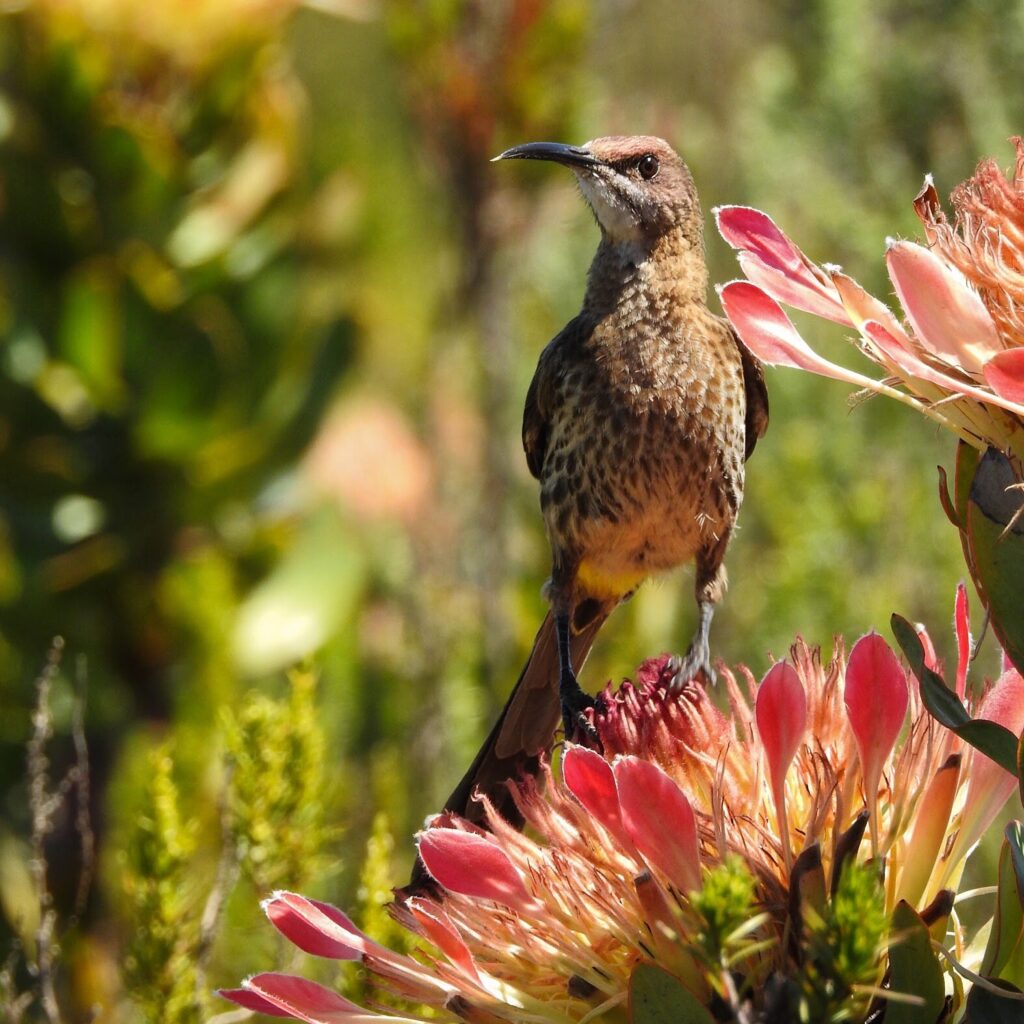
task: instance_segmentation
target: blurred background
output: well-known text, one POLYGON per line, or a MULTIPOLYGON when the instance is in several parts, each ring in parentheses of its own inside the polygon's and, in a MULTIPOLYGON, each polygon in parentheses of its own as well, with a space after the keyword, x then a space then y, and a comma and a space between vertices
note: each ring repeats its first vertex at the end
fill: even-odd
MULTIPOLYGON (((944 196, 988 154, 1010 164, 1009 136, 1024 129, 1024 2, 837 1, 681 3, 673 0, 184 0, 6 0, 0 11, 0 1010, 9 1020, 202 1021, 223 1009, 209 989, 285 962, 256 904, 273 887, 300 888, 352 908, 376 935, 391 927, 376 907, 411 864, 410 835, 458 779, 513 683, 542 615, 548 551, 518 435, 522 401, 541 347, 577 311, 597 231, 563 168, 488 163, 513 143, 644 133, 665 135, 690 162, 705 208, 739 202, 767 209, 815 260, 839 263, 879 296, 889 294, 882 256, 887 235, 920 236, 910 202, 928 171, 944 196)), ((938 508, 935 465, 952 463, 953 442, 894 402, 851 403, 845 386, 782 370, 768 372, 773 424, 749 465, 747 499, 729 558, 732 588, 714 623, 713 654, 761 674, 799 632, 831 653, 833 635, 887 629, 892 610, 926 622, 946 655, 954 586, 963 573, 958 537, 938 508)), ((682 648, 694 625, 690 575, 649 584, 608 626, 583 676, 591 690, 660 651, 682 648)), ((827 355, 857 366, 854 349, 815 320, 807 334, 827 355)), ((712 281, 736 277, 734 255, 708 227, 712 281)), ((978 678, 998 671, 991 651, 974 668, 978 678)))

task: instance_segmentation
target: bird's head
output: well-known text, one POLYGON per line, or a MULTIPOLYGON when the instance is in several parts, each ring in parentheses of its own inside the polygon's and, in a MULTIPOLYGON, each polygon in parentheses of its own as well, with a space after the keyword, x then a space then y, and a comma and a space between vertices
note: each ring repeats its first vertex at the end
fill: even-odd
POLYGON ((685 163, 664 140, 651 136, 615 136, 596 139, 581 146, 544 142, 529 143, 511 148, 494 159, 538 159, 564 164, 576 174, 581 191, 591 208, 605 237, 613 243, 648 243, 676 229, 696 243, 702 235, 702 221, 693 179, 685 163))

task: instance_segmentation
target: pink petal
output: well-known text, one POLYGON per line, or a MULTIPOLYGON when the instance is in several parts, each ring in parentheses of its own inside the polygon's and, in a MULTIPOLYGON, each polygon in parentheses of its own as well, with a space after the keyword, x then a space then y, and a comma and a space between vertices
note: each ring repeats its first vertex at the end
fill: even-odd
POLYGON ((420 898, 411 898, 408 903, 408 908, 419 925, 423 936, 437 947, 450 962, 475 981, 479 982, 479 975, 470 950, 444 911, 436 903, 420 898))
POLYGON ((856 741, 861 762, 866 796, 873 804, 884 764, 895 744, 904 723, 909 697, 905 673, 891 649, 879 634, 872 632, 860 638, 851 651, 847 666, 844 696, 848 716, 856 741))
POLYGON ((925 363, 920 355, 905 343, 905 337, 894 333, 883 324, 873 320, 863 322, 860 329, 878 352, 904 374, 924 380, 949 390, 965 393, 976 391, 978 395, 985 395, 981 390, 972 387, 925 363))
POLYGON ((315 1024, 330 1024, 350 1021, 354 1018, 369 1018, 369 1012, 325 987, 303 978, 285 974, 268 972, 254 976, 243 983, 244 987, 269 1006, 276 1007, 275 1016, 290 1016, 315 1024))
POLYGON ((905 374, 937 385, 945 390, 1014 411, 1022 411, 1013 403, 999 395, 968 384, 927 364, 915 353, 907 349, 905 344, 880 323, 868 321, 861 328, 870 341, 905 374))
MULTIPOLYGON (((1018 785, 1017 778, 976 749, 971 750, 971 762, 968 768, 968 782, 961 828, 966 835, 964 842, 972 843, 980 837, 1018 785)), ((1024 680, 1014 668, 1001 676, 980 702, 975 717, 995 721, 1010 730, 1015 736, 1019 736, 1024 728, 1024 680)))
POLYGON ((342 960, 358 960, 375 944, 368 940, 349 918, 338 909, 329 904, 311 900, 296 893, 279 892, 263 902, 262 907, 273 925, 298 948, 313 955, 342 960))
POLYGON ((756 209, 740 205, 722 205, 713 211, 718 229, 724 240, 735 249, 752 253, 767 265, 787 273, 796 278, 802 278, 806 273, 807 260, 797 246, 782 232, 768 215, 756 209))
POLYGON ((917 359, 914 343, 887 306, 869 293, 853 279, 838 270, 833 270, 830 277, 853 324, 867 342, 868 354, 887 365, 901 365, 901 357, 910 353, 917 359), (880 348, 864 328, 870 322, 881 324, 888 332, 891 343, 884 348, 880 348))
POLYGON ((216 991, 218 995, 254 1012, 281 1017, 292 1017, 289 1012, 280 1008, 255 992, 244 988, 239 989, 220 989, 216 991))
POLYGON ((951 758, 939 769, 926 788, 915 813, 913 828, 907 838, 906 848, 908 852, 900 874, 898 898, 907 900, 912 906, 918 906, 926 895, 929 880, 941 853, 959 784, 961 759, 959 755, 951 758))
POLYGON ((852 325, 859 330, 866 321, 873 320, 883 323, 891 330, 898 329, 898 322, 889 309, 882 301, 874 297, 852 278, 837 269, 831 269, 830 278, 852 325))
POLYGON ((744 252, 737 257, 740 267, 750 282, 760 287, 779 302, 820 317, 849 326, 850 322, 837 298, 824 294, 827 290, 820 285, 812 289, 800 281, 795 281, 783 272, 765 264, 749 253, 744 252))
POLYGON ((925 626, 919 623, 913 626, 922 645, 924 657, 924 662, 927 668, 937 672, 939 665, 938 658, 933 644, 925 626))
POLYGON ((755 705, 755 716, 758 730, 767 760, 777 806, 781 804, 786 774, 804 736, 807 712, 805 691, 794 668, 785 662, 777 662, 768 672, 758 688, 755 705))
POLYGON ((769 364, 802 369, 862 387, 875 388, 877 382, 823 359, 808 346, 778 303, 757 286, 745 281, 733 281, 718 290, 726 315, 744 343, 758 358, 769 364))
POLYGON ((980 298, 960 271, 946 264, 933 251, 914 243, 902 241, 890 244, 886 257, 890 277, 918 340, 929 351, 971 374, 979 374, 983 365, 1003 347, 994 323, 980 298))
POLYGON ((742 206, 723 206, 714 210, 719 231, 724 239, 734 248, 741 251, 739 261, 748 278, 778 300, 805 311, 846 325, 850 323, 834 292, 821 272, 777 226, 769 216, 758 210, 742 206))
POLYGON ((510 859, 492 840, 476 834, 445 828, 433 828, 420 833, 418 839, 420 856, 432 877, 448 891, 472 897, 492 900, 525 913, 536 913, 542 906, 527 890, 522 878, 510 859))
POLYGON ((995 354, 984 366, 983 372, 986 383, 1000 396, 1018 406, 1024 413, 1024 347, 1018 347, 995 354))
POLYGON ((588 748, 577 746, 569 746, 562 758, 562 771, 565 784, 586 810, 603 826, 620 841, 626 851, 632 851, 633 843, 623 824, 619 806, 619 797, 612 769, 603 756, 588 748))
POLYGON ((618 790, 623 823, 637 848, 647 861, 684 893, 699 889, 701 884, 700 849, 694 813, 689 801, 674 781, 657 765, 633 756, 627 756, 617 761, 613 770, 618 790))
POLYGON ((963 582, 959 582, 956 590, 954 622, 958 656, 956 679, 956 692, 958 697, 963 699, 966 691, 966 680, 969 666, 971 651, 971 641, 967 590, 963 582))

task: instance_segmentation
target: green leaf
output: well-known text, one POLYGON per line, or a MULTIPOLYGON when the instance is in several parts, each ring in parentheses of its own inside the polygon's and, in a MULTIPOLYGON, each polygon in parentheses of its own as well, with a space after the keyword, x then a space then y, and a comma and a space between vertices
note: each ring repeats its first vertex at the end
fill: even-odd
POLYGON ((1024 489, 1008 458, 997 450, 989 448, 979 463, 971 485, 967 509, 967 530, 974 576, 990 614, 993 630, 1007 655, 1018 670, 1024 671, 1024 514, 1024 489))
POLYGON ((928 710, 939 722, 985 754, 1013 775, 1017 776, 1017 737, 1002 725, 985 719, 971 719, 954 692, 947 687, 942 677, 925 665, 923 645, 913 626, 901 616, 894 614, 890 620, 893 633, 919 682, 922 700, 928 710))
POLYGON ((892 928, 895 942, 889 947, 889 960, 891 976, 891 990, 896 993, 918 996, 925 1002, 916 1005, 895 1001, 888 1002, 885 1014, 885 1024, 935 1024, 944 1006, 945 995, 942 969, 932 948, 928 929, 919 915, 904 901, 900 901, 893 914, 892 928))
MULTIPOLYGON (((1022 1024, 1024 1020, 1024 1001, 1001 996, 975 984, 970 991, 966 1004, 964 1024, 1022 1024)), ((994 982, 1000 987, 1012 992, 1021 992, 1016 987, 1004 982, 994 982)))
POLYGON ((992 927, 980 970, 983 975, 998 978, 1019 985, 1024 978, 1024 860, 1021 823, 1014 822, 1007 826, 998 864, 998 889, 992 927))
POLYGON ((1022 894, 1022 901, 1024 901, 1024 822, 1018 821, 1009 822, 1004 831, 1004 835, 1013 863, 1013 868, 1016 876, 1018 888, 1022 894))
POLYGON ((960 520, 954 504, 949 492, 948 477, 944 467, 938 465, 939 483, 938 487, 940 503, 944 512, 951 523, 959 529, 963 527, 960 520))
POLYGON ((958 529, 965 562, 972 579, 976 579, 966 527, 967 519, 967 507, 970 489, 981 453, 975 448, 961 440, 957 449, 953 480, 953 493, 950 497, 946 472, 939 466, 939 494, 940 502, 948 518, 958 529))
POLYGON ((672 975, 660 967, 647 963, 640 963, 632 972, 629 989, 630 1024, 714 1024, 714 1019, 709 1011, 672 975))
POLYGON ((300 532, 280 562, 250 594, 239 609, 232 640, 236 665, 246 674, 255 676, 278 671, 312 654, 343 626, 353 615, 365 582, 366 556, 347 530, 335 510, 325 505, 303 523, 300 532))
POLYGON ((125 386, 122 377, 123 338, 123 313, 120 307, 116 275, 100 261, 80 267, 70 278, 64 288, 60 307, 59 336, 60 351, 77 372, 81 381, 87 388, 93 404, 107 411, 116 412, 122 408, 125 396, 125 386))
POLYGON ((962 441, 958 444, 954 477, 954 490, 953 499, 957 519, 962 526, 966 526, 967 508, 971 487, 981 456, 981 451, 962 441))

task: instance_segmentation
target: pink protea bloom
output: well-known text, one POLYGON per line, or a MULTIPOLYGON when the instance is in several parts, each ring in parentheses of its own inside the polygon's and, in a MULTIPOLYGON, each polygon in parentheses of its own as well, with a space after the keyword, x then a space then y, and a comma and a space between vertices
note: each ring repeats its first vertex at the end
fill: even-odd
MULTIPOLYGON (((360 961, 389 1007, 367 1009, 307 980, 276 973, 258 974, 224 996, 251 1010, 333 1024, 424 1019, 481 1022, 629 1021, 631 981, 640 965, 653 964, 675 979, 690 999, 728 1013, 746 1007, 745 1021, 789 1021, 791 1009, 770 1006, 780 978, 800 976, 812 955, 800 947, 809 927, 824 915, 849 864, 869 865, 883 926, 878 946, 868 948, 869 972, 851 991, 851 1020, 865 1019, 872 1000, 887 998, 887 944, 885 923, 904 899, 931 926, 948 927, 954 949, 965 947, 945 888, 957 882, 965 859, 1016 784, 1011 775, 961 744, 923 710, 916 683, 882 638, 872 632, 855 642, 847 659, 840 641, 830 662, 801 641, 758 682, 748 670, 722 671, 725 711, 697 684, 670 695, 671 669, 663 657, 643 664, 632 681, 606 690, 592 718, 603 751, 567 744, 557 767, 510 786, 527 828, 519 832, 486 806, 486 830, 446 814, 419 835, 419 854, 437 885, 436 893, 393 903, 392 915, 420 941, 413 955, 398 954, 369 939, 337 908, 287 892, 274 893, 263 905, 273 925, 298 948, 323 958, 360 961), (748 885, 751 899, 743 920, 715 934, 714 899, 748 885), (406 1012, 391 1009, 397 998, 409 1004, 406 1012), (860 842, 869 820, 873 842, 860 842)), ((1024 722, 1024 679, 1010 670, 968 708, 1018 730, 1024 722)), ((958 662, 967 666, 966 602, 957 595, 958 662)))
POLYGON ((813 264, 765 213, 741 206, 725 206, 715 211, 720 233, 739 253, 738 260, 748 280, 731 282, 719 290, 726 314, 747 346, 765 362, 808 370, 892 397, 918 409, 976 447, 992 446, 1024 458, 1024 141, 1016 138, 1017 164, 1010 180, 989 160, 953 192, 954 221, 945 218, 930 177, 913 203, 924 225, 928 245, 889 240, 885 263, 903 314, 903 320, 834 266, 813 264), (856 330, 861 352, 884 369, 886 377, 880 380, 825 360, 809 347, 781 307, 781 303, 856 330))

